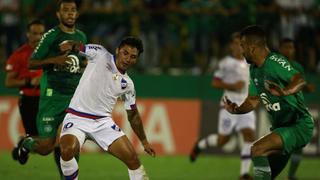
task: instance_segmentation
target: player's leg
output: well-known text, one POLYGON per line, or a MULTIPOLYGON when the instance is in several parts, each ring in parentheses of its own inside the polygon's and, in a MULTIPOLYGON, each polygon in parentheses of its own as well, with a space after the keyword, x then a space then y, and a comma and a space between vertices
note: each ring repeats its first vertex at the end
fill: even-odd
MULTIPOLYGON (((28 136, 35 137, 38 135, 37 130, 36 124, 36 120, 38 109, 39 97, 33 97, 21 96, 19 100, 19 109, 22 120, 26 135, 28 136)), ((13 149, 12 154, 14 160, 18 160, 18 156, 19 150, 18 146, 21 146, 21 144, 23 141, 23 136, 19 141, 16 147, 13 149)))
POLYGON ((250 112, 250 113, 239 115, 237 115, 236 120, 237 118, 236 127, 236 131, 242 134, 242 135, 244 142, 241 149, 241 154, 240 159, 241 157, 240 175, 240 179, 247 180, 247 179, 251 179, 253 178, 249 175, 251 163, 251 151, 250 153, 251 146, 255 140, 255 124, 256 118, 254 112, 250 112))
POLYGON ((80 153, 81 146, 82 146, 84 142, 86 137, 85 133, 82 129, 81 131, 81 126, 85 126, 83 127, 90 126, 91 120, 82 121, 84 120, 75 119, 78 117, 68 114, 65 119, 63 123, 59 142, 61 151, 60 165, 65 179, 77 179, 78 177, 79 169, 78 164, 76 159, 76 155, 80 153))
POLYGON ((111 155, 115 156, 127 165, 129 174, 130 180, 147 180, 148 178, 143 166, 140 162, 136 153, 133 147, 127 137, 124 135, 116 140, 109 146, 108 151, 111 155))
POLYGON ((255 139, 255 133, 253 129, 251 128, 244 128, 239 131, 241 132, 244 142, 241 151, 241 158, 240 175, 240 179, 251 179, 251 176, 249 175, 251 163, 251 151, 250 153, 251 146, 255 139))
POLYGON ((296 178, 296 172, 299 166, 300 162, 302 158, 302 147, 301 149, 294 151, 292 155, 291 156, 290 160, 290 164, 288 172, 288 179, 291 180, 297 179, 296 178))
POLYGON ((282 151, 283 145, 282 139, 279 134, 273 132, 264 136, 259 139, 252 145, 251 150, 251 155, 254 166, 254 179, 268 180, 271 179, 271 170, 268 159, 268 156, 274 153, 279 153, 282 151))
POLYGON ((225 145, 230 139, 230 135, 235 125, 236 121, 234 121, 234 115, 232 115, 222 108, 219 113, 218 126, 218 134, 211 134, 197 141, 194 146, 191 152, 189 157, 191 162, 195 162, 195 161, 200 153, 204 150, 210 147, 221 147, 225 145))

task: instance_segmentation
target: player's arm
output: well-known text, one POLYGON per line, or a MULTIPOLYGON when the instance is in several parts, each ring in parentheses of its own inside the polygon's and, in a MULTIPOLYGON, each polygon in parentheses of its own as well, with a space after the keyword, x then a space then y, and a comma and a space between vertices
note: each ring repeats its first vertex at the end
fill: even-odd
POLYGON ((146 137, 145 132, 143 126, 142 119, 141 121, 140 115, 138 111, 138 109, 134 108, 136 109, 128 110, 127 111, 128 119, 133 130, 138 137, 144 147, 145 151, 152 156, 155 156, 155 152, 150 145, 146 137))
POLYGON ((221 80, 223 79, 217 78, 213 78, 212 82, 212 86, 215 88, 220 89, 224 89, 232 91, 236 91, 240 90, 245 86, 245 82, 243 81, 238 81, 234 83, 227 83, 223 81, 221 80))
POLYGON ((54 57, 52 57, 44 59, 29 59, 28 68, 31 69, 41 69, 50 65, 60 65, 62 66, 67 65, 71 63, 69 57, 67 57, 67 53, 64 53, 64 54, 54 57))
POLYGON ((5 80, 5 86, 9 88, 13 88, 28 87, 38 86, 39 84, 40 79, 39 77, 31 78, 26 78, 22 79, 18 78, 18 73, 13 71, 9 72, 7 72, 5 80))
POLYGON ((232 114, 244 114, 249 112, 253 110, 258 106, 259 102, 259 96, 248 96, 243 103, 239 106, 235 103, 231 102, 226 96, 224 99, 224 108, 229 112, 232 114))
POLYGON ((268 91, 272 94, 276 96, 286 96, 294 94, 298 92, 303 89, 306 84, 306 82, 303 77, 299 72, 291 77, 289 84, 286 87, 282 88, 277 84, 273 82, 269 81, 265 81, 268 85, 266 87, 268 91))

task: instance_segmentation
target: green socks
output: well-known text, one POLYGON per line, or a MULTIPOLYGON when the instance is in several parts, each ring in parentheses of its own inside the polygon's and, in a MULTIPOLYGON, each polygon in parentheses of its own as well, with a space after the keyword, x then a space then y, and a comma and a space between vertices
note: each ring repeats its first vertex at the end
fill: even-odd
POLYGON ((271 180, 271 169, 269 165, 268 158, 265 156, 261 156, 257 157, 253 157, 252 159, 254 166, 254 180, 271 180))

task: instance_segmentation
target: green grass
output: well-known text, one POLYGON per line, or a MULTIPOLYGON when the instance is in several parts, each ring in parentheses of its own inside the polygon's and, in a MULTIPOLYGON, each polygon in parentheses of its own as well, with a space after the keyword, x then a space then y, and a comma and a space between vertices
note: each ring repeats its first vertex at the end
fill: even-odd
MULTIPOLYGON (((239 158, 234 156, 201 156, 195 164, 191 164, 186 156, 161 156, 154 158, 146 156, 141 156, 141 160, 144 165, 151 180, 211 180, 216 179, 220 180, 238 179, 239 171, 239 158)), ((20 179, 31 180, 50 180, 59 179, 52 155, 44 157, 32 154, 27 164, 23 166, 12 160, 9 152, 0 152, 0 180, 16 180, 20 179)), ((127 169, 120 161, 105 153, 87 153, 80 156, 80 164, 79 179, 84 180, 98 180, 102 179, 117 180, 124 180, 129 179, 128 176, 127 169)), ((298 171, 297 175, 300 180, 320 180, 320 158, 304 158, 298 171)), ((277 179, 284 180, 287 171, 286 168, 277 179)))

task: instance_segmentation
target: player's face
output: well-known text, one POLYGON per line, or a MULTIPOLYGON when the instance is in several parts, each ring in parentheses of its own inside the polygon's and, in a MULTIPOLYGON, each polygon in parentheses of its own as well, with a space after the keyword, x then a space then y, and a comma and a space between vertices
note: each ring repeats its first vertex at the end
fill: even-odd
POLYGON ((240 42, 241 49, 242 53, 246 60, 248 64, 252 64, 253 63, 252 58, 253 60, 253 56, 251 52, 252 50, 249 43, 248 42, 245 37, 241 37, 240 42))
POLYGON ((57 16, 61 24, 62 24, 67 27, 71 28, 74 27, 76 20, 78 16, 78 14, 77 7, 75 3, 62 3, 58 12, 57 11, 57 16))
POLYGON ((240 38, 234 38, 231 43, 230 45, 230 49, 233 55, 234 54, 242 54, 242 50, 241 45, 240 38))
POLYGON ((34 24, 30 26, 30 28, 27 33, 27 36, 29 44, 33 47, 37 46, 37 45, 39 42, 44 33, 45 29, 44 25, 38 24, 34 24))
POLYGON ((288 43, 283 43, 279 49, 280 53, 282 54, 290 60, 294 58, 295 50, 294 43, 290 42, 286 42, 288 43))
POLYGON ((139 54, 139 52, 137 48, 129 46, 130 45, 125 45, 120 48, 121 49, 117 48, 116 53, 116 64, 118 68, 125 71, 126 70, 132 65, 134 65, 137 61, 139 54))

